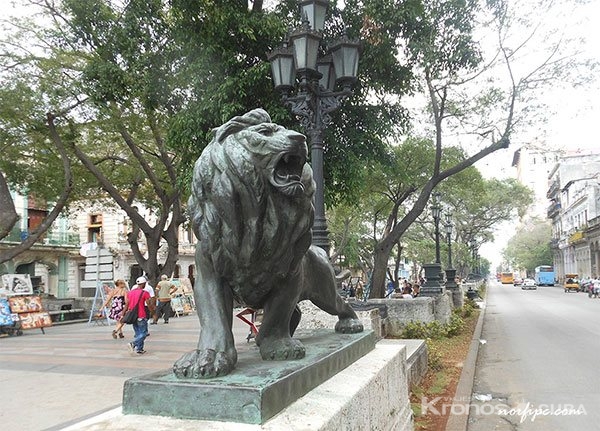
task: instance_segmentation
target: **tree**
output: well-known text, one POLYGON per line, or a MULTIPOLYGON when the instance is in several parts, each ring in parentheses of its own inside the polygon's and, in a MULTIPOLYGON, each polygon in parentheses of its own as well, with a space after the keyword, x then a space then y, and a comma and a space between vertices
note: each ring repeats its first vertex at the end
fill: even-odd
POLYGON ((533 275, 535 267, 542 265, 551 265, 553 261, 553 254, 550 246, 551 234, 551 224, 547 221, 543 221, 538 219, 534 219, 520 227, 515 234, 509 241, 503 252, 503 256, 506 261, 511 267, 525 269, 529 275, 533 275))
MULTIPOLYGON (((383 297, 387 258, 398 240, 423 211, 434 188, 444 181, 494 152, 508 147, 512 136, 528 121, 532 121, 530 94, 562 78, 586 60, 567 55, 561 40, 548 39, 546 55, 535 66, 516 68, 517 55, 525 55, 530 43, 535 40, 536 27, 519 41, 507 39, 514 18, 507 1, 490 2, 491 10, 487 18, 497 25, 498 51, 489 60, 484 58, 473 37, 475 24, 485 11, 479 7, 478 1, 462 2, 433 1, 413 4, 419 25, 413 33, 406 34, 404 54, 408 63, 413 65, 428 100, 428 122, 435 145, 435 160, 428 171, 429 179, 417 193, 412 207, 388 234, 379 241, 375 249, 371 297, 383 297), (470 155, 450 166, 442 166, 450 145, 443 143, 452 136, 470 136, 470 155), (507 70, 505 79, 501 80, 497 77, 499 63, 507 70)), ((386 23, 386 17, 380 15, 373 21, 386 23)), ((540 52, 540 45, 535 45, 535 51, 540 52)), ((384 26, 380 26, 375 32, 383 30, 384 26)))
MULTIPOLYGON (((412 191, 423 176, 422 162, 425 166, 432 157, 431 144, 426 141, 419 143, 409 140, 394 149, 395 158, 391 156, 386 159, 386 163, 377 169, 369 168, 371 175, 370 180, 364 184, 363 198, 351 207, 339 205, 330 213, 332 237, 337 253, 343 254, 349 263, 362 268, 366 272, 373 269, 373 253, 379 239, 404 216, 414 196, 408 193, 406 198, 400 190, 412 191)), ((439 186, 443 210, 452 214, 453 230, 452 241, 454 265, 459 274, 466 275, 474 266, 471 256, 470 243, 475 240, 478 244, 492 240, 494 227, 499 223, 521 216, 533 200, 532 191, 513 179, 500 180, 483 178, 477 168, 471 167, 450 178, 439 186)), ((429 212, 424 212, 401 237, 391 253, 397 266, 404 257, 416 262, 433 262, 435 243, 433 221, 429 212)), ((440 224, 441 235, 442 263, 447 253, 443 218, 440 224)), ((392 280, 396 280, 396 271, 388 272, 387 277, 392 280)))
MULTIPOLYGON (((6 55, 3 59, 4 81, 12 85, 1 94, 3 104, 19 98, 26 102, 20 105, 10 104, 15 110, 3 117, 3 143, 19 155, 5 161, 8 166, 18 164, 28 152, 44 154, 42 149, 50 145, 69 153, 60 154, 64 164, 74 159, 80 161, 79 170, 83 173, 77 185, 78 192, 59 200, 59 204, 82 197, 102 199, 109 197, 129 216, 134 226, 128 237, 135 258, 151 280, 156 280, 161 272, 172 273, 178 257, 178 228, 184 220, 176 173, 177 156, 166 147, 164 136, 168 112, 174 102, 173 90, 176 80, 170 78, 174 47, 169 36, 168 21, 164 15, 161 1, 131 1, 121 11, 101 1, 83 3, 76 1, 66 0, 60 3, 34 1, 55 24, 47 29, 22 24, 21 29, 41 45, 29 51, 30 45, 9 40, 4 45, 6 55), (136 206, 139 202, 155 210, 157 221, 153 227, 141 216, 136 206), (159 264, 157 253, 162 240, 166 240, 168 251, 164 265, 159 264), (139 231, 144 235, 148 253, 147 257, 141 253, 138 242, 139 231)), ((41 191, 56 182, 60 175, 40 175, 44 162, 33 156, 32 170, 35 174, 21 179, 22 186, 37 193, 41 191)), ((71 175, 65 164, 64 181, 70 183, 71 175)), ((13 176, 12 182, 18 185, 20 179, 13 176)), ((50 216, 42 225, 47 225, 53 220, 50 216)))
MULTIPOLYGON (((27 153, 23 147, 56 155, 54 148, 64 141, 78 180, 70 194, 71 202, 80 198, 109 199, 126 212, 135 227, 128 237, 137 261, 151 278, 158 276, 159 266, 155 254, 164 239, 169 249, 164 271, 169 272, 177 258, 176 228, 183 222, 180 190, 187 191, 193 162, 210 139, 211 129, 229 118, 260 105, 270 110, 274 121, 291 124, 290 115, 277 99, 272 87, 266 53, 283 38, 288 26, 301 23, 294 0, 281 2, 273 11, 265 12, 261 1, 254 2, 250 10, 246 1, 224 2, 176 0, 168 4, 158 0, 148 2, 135 0, 123 4, 99 0, 82 3, 76 0, 52 1, 30 0, 52 23, 46 28, 30 22, 16 22, 17 34, 3 44, 3 84, 8 84, 2 95, 2 106, 19 108, 5 113, 4 143, 11 155, 3 165, 3 172, 10 172, 8 182, 36 193, 47 190, 54 199, 62 171, 57 169, 44 171, 41 163, 32 163, 31 175, 19 178, 20 169, 14 169, 27 153), (151 227, 137 212, 135 202, 141 202, 157 211, 159 221, 151 227), (148 258, 142 256, 137 246, 138 231, 143 232, 148 246, 148 258), (50 128, 58 133, 50 137, 50 128)), ((328 195, 330 201, 350 196, 358 183, 353 175, 364 161, 382 154, 384 131, 398 124, 403 112, 398 101, 363 102, 370 96, 369 86, 389 86, 389 82, 406 82, 406 68, 398 65, 391 52, 381 57, 366 49, 365 56, 376 60, 361 69, 368 78, 351 103, 355 106, 340 118, 330 133, 344 149, 357 155, 352 159, 329 158, 332 167, 328 195), (393 67, 393 74, 381 68, 385 62, 393 67)), ((357 5, 343 12, 333 9, 329 38, 343 33, 342 22, 348 19, 350 36, 357 37, 362 23, 361 15, 351 16, 357 5)))

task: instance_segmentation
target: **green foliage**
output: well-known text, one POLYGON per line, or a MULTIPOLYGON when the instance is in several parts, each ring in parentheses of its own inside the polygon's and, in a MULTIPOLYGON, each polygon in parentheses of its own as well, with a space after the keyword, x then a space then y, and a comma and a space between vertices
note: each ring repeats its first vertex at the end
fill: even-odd
POLYGON ((466 317, 470 317, 473 313, 476 310, 480 308, 476 301, 472 300, 474 299, 467 298, 464 300, 464 304, 462 309, 463 311, 463 316, 466 317))
POLYGON ((503 253, 504 259, 512 268, 526 269, 528 274, 533 274, 535 267, 542 265, 553 265, 553 254, 550 246, 551 234, 551 227, 549 222, 536 219, 520 227, 515 234, 509 241, 503 253))
POLYGON ((470 318, 479 306, 472 300, 466 299, 463 307, 453 309, 448 323, 443 324, 436 320, 428 323, 420 321, 411 321, 404 327, 401 338, 408 339, 418 339, 435 340, 443 338, 451 338, 462 333, 465 327, 465 319, 470 318))
POLYGON ((433 343, 431 339, 426 339, 427 351, 427 361, 428 369, 435 371, 440 371, 444 369, 443 356, 441 350, 437 345, 433 343))
POLYGON ((437 320, 427 323, 420 321, 411 321, 404 327, 401 338, 410 339, 440 339, 446 337, 452 337, 459 334, 464 327, 464 321, 461 315, 452 312, 449 323, 443 324, 437 320))
POLYGON ((449 322, 446 326, 446 337, 452 337, 456 336, 460 334, 464 328, 465 321, 464 321, 463 317, 465 317, 462 309, 456 309, 452 311, 449 322))

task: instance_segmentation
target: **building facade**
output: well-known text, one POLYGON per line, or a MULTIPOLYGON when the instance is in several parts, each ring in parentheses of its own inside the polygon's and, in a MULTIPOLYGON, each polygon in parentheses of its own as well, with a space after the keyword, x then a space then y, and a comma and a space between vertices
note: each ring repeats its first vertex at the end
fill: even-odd
POLYGON ((553 251, 555 272, 556 276, 560 281, 564 280, 566 274, 578 274, 580 278, 587 277, 595 277, 600 275, 600 255, 599 251, 600 233, 600 153, 594 152, 586 154, 578 154, 562 157, 548 176, 549 184, 547 194, 550 204, 547 210, 547 216, 552 222, 552 235, 551 244, 553 251))
MULTIPOLYGON (((31 248, 8 261, 0 264, 0 274, 30 274, 35 293, 51 293, 58 297, 70 297, 77 296, 79 292, 73 278, 79 263, 85 259, 79 254, 80 244, 79 236, 75 232, 68 230, 69 222, 67 217, 59 216, 51 228, 31 248)), ((46 202, 41 202, 32 197, 11 192, 15 208, 20 218, 8 236, 0 242, 0 250, 5 250, 18 246, 37 228, 47 215, 50 209, 46 202)))
MULTIPOLYGON (((46 235, 32 247, 11 260, 0 265, 0 275, 11 273, 31 275, 35 292, 44 293, 59 298, 94 297, 98 279, 86 267, 89 263, 87 256, 90 250, 101 248, 107 249, 112 257, 109 268, 106 272, 111 274, 113 279, 123 279, 131 285, 142 272, 133 255, 126 236, 131 230, 131 224, 124 211, 107 203, 72 205, 69 213, 58 218, 46 235)), ((14 193, 13 200, 20 219, 9 236, 0 241, 0 250, 17 246, 38 226, 48 213, 46 206, 38 203, 33 199, 14 193)), ((191 229, 180 225, 179 234, 179 260, 174 274, 166 274, 175 278, 188 278, 193 283, 195 276, 195 267, 194 258, 196 239, 191 229)), ((155 217, 152 212, 140 205, 138 210, 152 226, 155 217)), ((166 259, 167 245, 159 249, 165 251, 165 255, 161 256, 159 251, 159 261, 166 259)), ((139 241, 140 250, 145 251, 144 239, 140 236, 139 241)))

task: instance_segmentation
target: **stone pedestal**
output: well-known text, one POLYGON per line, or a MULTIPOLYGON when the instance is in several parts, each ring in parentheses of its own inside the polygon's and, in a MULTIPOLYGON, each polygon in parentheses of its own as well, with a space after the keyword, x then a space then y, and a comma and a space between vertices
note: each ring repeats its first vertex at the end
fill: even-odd
MULTIPOLYGON (((120 407, 86 420, 68 428, 71 431, 145 431, 150 428, 164 430, 241 431, 308 431, 370 430, 413 431, 414 425, 409 396, 407 353, 411 351, 411 356, 419 361, 425 361, 421 366, 426 367, 426 352, 423 341, 412 340, 380 340, 372 351, 321 384, 261 425, 226 421, 179 419, 163 416, 145 416, 133 414, 122 415, 120 407)), ((244 409, 244 404, 231 407, 238 410, 244 409)), ((196 397, 185 402, 200 402, 196 397)), ((178 402, 169 398, 168 402, 178 402)))
POLYGON ((450 268, 445 270, 446 276, 446 289, 452 293, 452 299, 454 308, 461 308, 464 304, 464 296, 460 287, 455 281, 456 273, 456 269, 450 268))
POLYGON ((422 266, 425 272, 425 276, 426 280, 425 284, 420 288, 419 295, 422 296, 433 296, 442 294, 445 292, 445 288, 441 282, 441 276, 440 278, 441 269, 441 265, 437 263, 430 264, 425 264, 422 266))
POLYGON ((170 369, 126 381, 123 393, 123 414, 156 415, 187 419, 199 419, 261 424, 298 399, 372 350, 375 345, 375 336, 371 330, 356 334, 338 334, 329 329, 315 331, 297 336, 306 347, 306 357, 300 360, 280 361, 262 361, 257 348, 240 353, 235 370, 227 376, 206 380, 178 379, 170 369))

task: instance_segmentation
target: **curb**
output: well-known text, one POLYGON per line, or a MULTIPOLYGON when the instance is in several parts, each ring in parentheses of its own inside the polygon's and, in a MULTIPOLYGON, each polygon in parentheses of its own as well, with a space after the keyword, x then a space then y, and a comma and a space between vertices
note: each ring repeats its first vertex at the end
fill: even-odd
MULTIPOLYGON (((473 335, 469 351, 465 360, 459 381, 456 389, 451 408, 451 413, 448 419, 445 430, 448 431, 466 431, 468 426, 469 410, 474 382, 476 365, 486 307, 484 306, 481 310, 473 335)), ((486 288, 486 297, 489 288, 486 288)), ((488 303, 484 299, 484 304, 488 303)))

